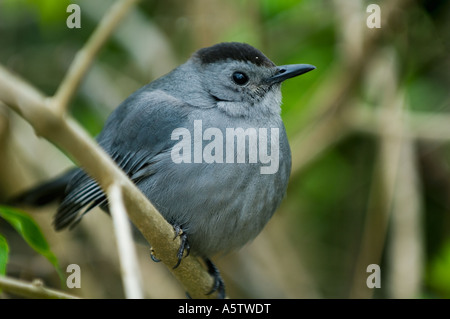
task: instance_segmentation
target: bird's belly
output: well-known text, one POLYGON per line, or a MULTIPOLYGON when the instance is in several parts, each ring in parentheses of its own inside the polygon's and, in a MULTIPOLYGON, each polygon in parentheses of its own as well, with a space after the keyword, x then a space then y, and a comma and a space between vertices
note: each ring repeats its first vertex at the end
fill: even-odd
POLYGON ((240 247, 253 238, 259 233, 271 217, 281 201, 286 189, 287 184, 288 168, 281 165, 279 171, 274 174, 260 174, 260 164, 238 163, 215 163, 211 164, 201 163, 187 163, 177 164, 167 162, 161 164, 164 170, 156 169, 156 173, 142 183, 146 184, 141 187, 152 202, 171 225, 179 225, 188 236, 192 253, 207 257, 220 252, 225 252, 240 247))

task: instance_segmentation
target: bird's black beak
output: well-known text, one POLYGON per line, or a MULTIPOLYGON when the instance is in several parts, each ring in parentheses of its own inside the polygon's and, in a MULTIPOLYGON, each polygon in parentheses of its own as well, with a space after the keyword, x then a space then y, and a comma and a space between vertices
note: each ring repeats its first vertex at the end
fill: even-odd
POLYGON ((306 64, 293 64, 289 65, 285 65, 276 67, 276 71, 275 75, 267 79, 268 83, 272 84, 281 82, 287 79, 306 73, 315 69, 316 69, 316 67, 312 65, 306 64))

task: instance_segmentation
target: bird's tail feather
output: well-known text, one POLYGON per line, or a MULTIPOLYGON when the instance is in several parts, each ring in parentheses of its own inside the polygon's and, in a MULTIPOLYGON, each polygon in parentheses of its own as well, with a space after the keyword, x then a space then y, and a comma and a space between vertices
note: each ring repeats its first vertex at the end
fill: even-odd
POLYGON ((73 169, 55 178, 43 183, 36 186, 26 191, 15 196, 7 201, 7 204, 13 206, 21 205, 38 206, 43 206, 52 202, 59 202, 63 199, 68 184, 77 170, 73 169))

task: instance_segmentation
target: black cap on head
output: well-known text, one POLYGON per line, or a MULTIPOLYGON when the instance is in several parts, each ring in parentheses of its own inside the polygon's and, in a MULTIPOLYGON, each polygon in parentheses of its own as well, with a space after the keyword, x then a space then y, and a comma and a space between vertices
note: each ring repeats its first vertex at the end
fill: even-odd
POLYGON ((198 50, 195 54, 200 60, 204 64, 212 63, 220 61, 224 61, 228 59, 240 61, 249 62, 259 66, 274 67, 275 65, 272 61, 265 56, 262 52, 248 44, 244 43, 232 42, 224 42, 205 48, 198 50))

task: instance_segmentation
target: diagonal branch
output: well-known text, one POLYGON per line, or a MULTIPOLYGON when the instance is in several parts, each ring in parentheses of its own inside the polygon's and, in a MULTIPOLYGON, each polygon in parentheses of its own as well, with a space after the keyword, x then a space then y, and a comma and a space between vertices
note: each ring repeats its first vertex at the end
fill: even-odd
POLYGON ((179 238, 173 239, 173 228, 162 216, 134 184, 116 164, 80 126, 71 119, 65 116, 67 105, 96 55, 111 33, 131 6, 137 0, 119 0, 105 16, 97 29, 84 47, 80 50, 70 68, 66 77, 54 97, 46 97, 32 86, 16 77, 10 73, 0 65, 0 101, 12 108, 31 124, 37 135, 42 136, 65 152, 89 174, 95 180, 106 194, 113 184, 121 185, 124 204, 131 220, 151 245, 158 257, 169 269, 192 298, 215 298, 217 294, 206 295, 210 290, 213 284, 213 280, 196 257, 189 256, 185 258, 178 268, 172 269, 177 262, 176 254, 180 243, 179 238))
POLYGON ((153 247, 157 255, 181 283, 192 298, 217 297, 213 294, 206 296, 207 292, 211 289, 213 282, 211 277, 196 258, 189 256, 185 258, 178 268, 172 269, 177 261, 176 255, 180 242, 179 238, 173 240, 173 228, 163 217, 117 165, 79 125, 69 118, 63 117, 55 113, 54 109, 48 107, 46 103, 47 99, 39 92, 30 85, 20 80, 0 66, 0 100, 13 109, 32 125, 38 135, 43 137, 71 156, 73 160, 81 166, 91 177, 95 179, 105 193, 114 182, 123 185, 123 192, 125 204, 131 220, 153 247))

